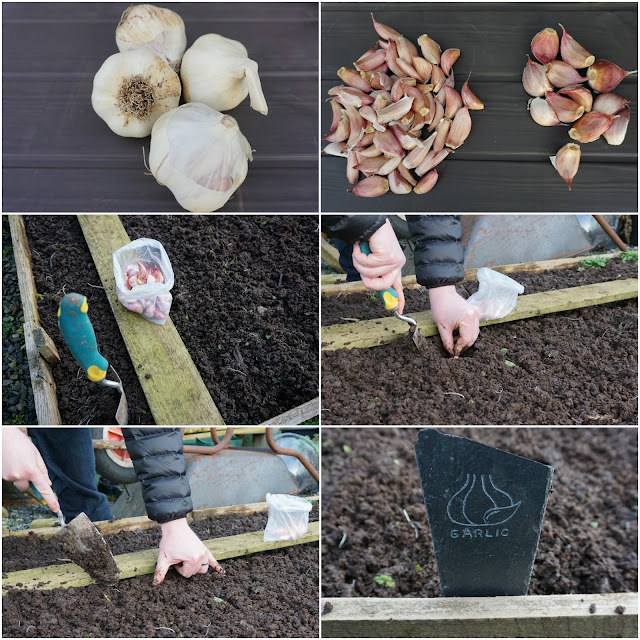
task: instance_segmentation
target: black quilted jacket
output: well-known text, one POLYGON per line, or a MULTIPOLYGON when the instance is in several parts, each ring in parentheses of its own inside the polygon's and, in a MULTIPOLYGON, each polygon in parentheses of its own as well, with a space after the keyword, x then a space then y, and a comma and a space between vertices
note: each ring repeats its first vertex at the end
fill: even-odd
POLYGON ((123 428, 122 432, 137 475, 141 484, 148 517, 160 523, 171 521, 184 517, 193 510, 190 487, 187 477, 180 428, 123 428))
MULTIPOLYGON (((414 256, 417 281, 428 289, 455 284, 464 278, 464 251, 461 241, 462 230, 459 216, 449 215, 407 215, 406 217, 414 246, 414 256)), ((384 224, 387 216, 375 215, 322 215, 322 231, 333 237, 337 237, 348 242, 355 242, 368 239, 374 232, 384 224)))

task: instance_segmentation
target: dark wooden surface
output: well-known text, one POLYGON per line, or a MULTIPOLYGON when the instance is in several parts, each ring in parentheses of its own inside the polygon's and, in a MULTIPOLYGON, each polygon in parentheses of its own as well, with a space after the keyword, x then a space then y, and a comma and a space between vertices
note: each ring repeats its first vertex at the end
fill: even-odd
MULTIPOLYGON (((321 91, 324 100, 330 87, 341 84, 335 73, 340 66, 348 66, 377 41, 369 13, 374 12, 377 20, 397 29, 414 42, 425 32, 445 48, 460 48, 461 56, 454 66, 457 91, 471 72, 470 87, 485 104, 485 110, 472 113, 472 131, 464 145, 437 167, 440 179, 430 194, 397 195, 390 193, 376 199, 361 198, 345 193, 350 187, 345 175, 346 161, 338 157, 322 157, 322 211, 351 212, 435 211, 520 212, 624 212, 637 211, 637 76, 627 77, 615 91, 631 101, 631 121, 623 146, 610 146, 602 139, 582 145, 581 165, 570 193, 548 158, 570 140, 565 127, 539 127, 527 113, 528 97, 520 82, 532 36, 549 25, 562 34, 558 21, 596 57, 607 59, 630 71, 637 68, 637 3, 503 3, 446 4, 440 3, 324 4, 321 12, 322 34, 321 91)), ((324 101, 321 108, 321 128, 323 135, 330 129, 331 109, 324 101)))
MULTIPOLYGON (((92 109, 90 97, 94 75, 106 58, 117 51, 114 33, 122 12, 131 3, 3 3, 3 212, 54 211, 183 212, 168 189, 157 184, 152 176, 145 175, 142 152, 143 143, 148 153, 149 139, 124 138, 114 134, 92 109)), ((199 35, 214 32, 242 42, 259 65, 260 77, 270 113, 266 117, 250 108, 248 99, 229 113, 237 119, 241 129, 255 151, 246 181, 221 211, 318 211, 318 99, 318 7, 317 3, 162 3, 180 14, 186 26, 189 47, 199 35)))

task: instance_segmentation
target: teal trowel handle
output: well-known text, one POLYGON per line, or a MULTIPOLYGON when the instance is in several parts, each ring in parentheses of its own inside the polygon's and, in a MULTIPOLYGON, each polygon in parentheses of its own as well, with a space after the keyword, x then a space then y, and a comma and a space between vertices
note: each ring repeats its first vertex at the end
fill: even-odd
MULTIPOLYGON (((380 297, 386 309, 393 312, 398 306, 398 295, 393 287, 390 287, 383 291, 377 291, 378 296, 380 297)), ((359 244, 361 252, 367 255, 371 254, 371 252, 368 241, 361 241, 359 244)))
POLYGON ((73 356, 83 369, 91 381, 98 382, 103 380, 106 376, 108 365, 107 361, 98 351, 95 333, 88 315, 88 305, 86 295, 71 293, 64 296, 61 301, 58 313, 58 323, 64 339, 73 356))

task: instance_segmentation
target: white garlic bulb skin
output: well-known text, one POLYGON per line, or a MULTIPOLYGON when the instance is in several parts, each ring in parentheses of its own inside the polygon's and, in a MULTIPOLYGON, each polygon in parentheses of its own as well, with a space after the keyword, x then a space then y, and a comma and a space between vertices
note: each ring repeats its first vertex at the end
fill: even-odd
POLYGON ((182 57, 186 49, 187 40, 184 22, 178 14, 168 9, 148 4, 130 6, 123 13, 116 31, 116 42, 120 53, 146 46, 173 68, 175 72, 179 72, 182 57))
POLYGON ((143 48, 110 56, 95 75, 91 99, 94 110, 117 135, 140 138, 150 135, 154 124, 161 115, 178 106, 180 100, 181 88, 179 76, 160 58, 148 49, 143 48))
POLYGON ((247 50, 240 42, 226 38, 217 34, 206 34, 197 39, 185 53, 182 60, 181 72, 185 101, 203 103, 219 111, 226 111, 234 108, 250 95, 251 107, 267 116, 268 108, 259 79, 257 63, 249 58, 247 50))
POLYGON ((169 188, 180 205, 191 213, 208 213, 221 209, 245 179, 248 171, 248 160, 252 160, 251 147, 239 128, 235 119, 200 103, 187 103, 163 115, 155 124, 152 133, 149 158, 149 166, 158 183, 169 188))

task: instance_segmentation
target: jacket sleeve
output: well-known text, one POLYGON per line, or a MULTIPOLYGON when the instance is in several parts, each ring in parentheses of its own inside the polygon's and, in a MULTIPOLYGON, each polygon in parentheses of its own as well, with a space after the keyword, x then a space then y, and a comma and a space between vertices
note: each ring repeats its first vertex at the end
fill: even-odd
POLYGON ((451 215, 408 215, 407 220, 414 245, 414 253, 416 276, 418 283, 428 288, 435 288, 454 284, 464 279, 464 249, 461 242, 462 228, 460 217, 451 215))
POLYGON ((341 239, 347 242, 355 242, 369 239, 373 233, 377 230, 385 223, 387 216, 383 215, 326 215, 322 214, 321 230, 329 236, 341 239))
POLYGON ((186 466, 182 449, 183 447, 180 429, 176 428, 122 428, 123 435, 138 478, 142 485, 142 490, 148 517, 160 523, 171 521, 184 517, 193 510, 189 481, 186 476, 186 466))

